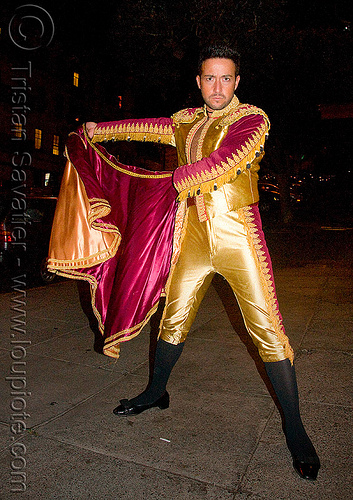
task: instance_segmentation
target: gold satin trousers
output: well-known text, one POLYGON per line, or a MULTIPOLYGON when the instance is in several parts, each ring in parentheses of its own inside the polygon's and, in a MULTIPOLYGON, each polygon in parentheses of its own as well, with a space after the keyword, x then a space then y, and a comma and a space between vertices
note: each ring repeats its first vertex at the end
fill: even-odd
POLYGON ((238 210, 219 215, 204 222, 199 222, 195 206, 189 206, 184 238, 182 243, 179 257, 170 277, 163 319, 161 323, 160 338, 175 345, 184 342, 194 320, 201 302, 216 272, 222 275, 229 283, 239 304, 246 328, 258 350, 263 361, 268 362, 280 361, 288 358, 293 362, 294 354, 284 330, 276 296, 271 262, 263 234, 257 205, 252 205, 238 210))

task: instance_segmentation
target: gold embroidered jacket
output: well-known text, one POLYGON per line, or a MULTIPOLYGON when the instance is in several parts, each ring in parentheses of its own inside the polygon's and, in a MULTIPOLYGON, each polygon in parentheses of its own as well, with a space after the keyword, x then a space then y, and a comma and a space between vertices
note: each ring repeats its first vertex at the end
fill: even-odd
POLYGON ((199 218, 201 221, 222 213, 237 209, 257 202, 259 198, 257 186, 259 163, 264 153, 264 145, 270 125, 268 117, 260 108, 247 104, 241 104, 235 95, 229 105, 222 110, 215 110, 210 118, 207 114, 206 107, 185 109, 178 112, 170 118, 158 118, 127 120, 97 124, 92 143, 110 140, 130 140, 158 142, 177 146, 178 161, 179 167, 173 172, 173 182, 178 194, 179 202, 195 195, 199 218), (199 130, 199 134, 196 156, 196 161, 192 162, 192 140, 199 130))

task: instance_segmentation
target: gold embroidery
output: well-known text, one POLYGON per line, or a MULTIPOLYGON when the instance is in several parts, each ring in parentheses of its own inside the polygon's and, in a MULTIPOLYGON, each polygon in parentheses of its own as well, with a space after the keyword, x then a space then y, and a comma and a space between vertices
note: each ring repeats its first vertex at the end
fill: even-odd
POLYGON ((193 112, 191 109, 187 108, 179 111, 176 113, 172 115, 173 122, 176 124, 183 123, 191 123, 194 121, 198 114, 202 113, 205 110, 202 108, 196 108, 193 112))
POLYGON ((254 221, 254 216, 251 207, 247 206, 238 210, 239 215, 244 224, 246 231, 248 243, 250 248, 254 254, 255 260, 257 263, 260 275, 262 287, 266 298, 266 302, 268 313, 274 328, 275 333, 281 342, 284 348, 286 357, 293 363, 294 359, 294 353, 284 329, 279 312, 277 299, 271 271, 268 264, 266 254, 263 250, 263 246, 260 238, 258 234, 258 229, 254 221))
MULTIPOLYGON (((163 143, 164 144, 175 145, 173 128, 171 125, 140 123, 121 123, 114 126, 98 127, 96 128, 91 143, 113 140, 121 141, 122 140, 127 140, 146 141, 163 143)), ((86 137, 86 131, 84 126, 84 132, 86 137)))
POLYGON ((207 213, 205 203, 203 194, 195 197, 197 213, 198 215, 198 219, 200 222, 204 222, 208 220, 209 220, 207 213))
POLYGON ((182 242, 185 232, 187 217, 188 213, 187 208, 186 201, 183 202, 178 205, 177 212, 176 212, 174 229, 173 238, 173 251, 171 261, 171 265, 174 266, 178 259, 181 247, 182 242))
POLYGON ((254 115, 254 114, 264 116, 269 128, 270 124, 269 119, 267 115, 264 111, 257 107, 252 105, 246 104, 240 104, 234 111, 227 115, 221 120, 219 125, 223 127, 224 126, 230 126, 241 118, 245 116, 254 115))
POLYGON ((204 143, 205 137, 209 129, 213 122, 210 118, 204 125, 198 142, 197 155, 196 153, 197 161, 200 161, 203 157, 202 150, 204 143))
MULTIPOLYGON (((208 117, 204 117, 204 118, 197 122, 191 129, 188 135, 187 136, 185 146, 185 150, 187 158, 187 163, 192 163, 192 158, 191 156, 192 152, 191 147, 192 149, 192 143, 196 133, 206 122, 208 117)), ((200 141, 199 144, 200 146, 200 141)), ((196 158, 199 159, 201 158, 196 158)))
POLYGON ((109 224, 102 223, 95 224, 95 219, 101 218, 107 215, 111 212, 111 208, 109 202, 104 199, 93 198, 88 200, 90 204, 90 207, 88 215, 88 220, 91 226, 97 229, 105 230, 104 227, 107 228, 114 228, 114 226, 109 224))
POLYGON ((218 188, 228 182, 236 179, 238 175, 247 170, 255 160, 259 161, 264 154, 259 152, 264 150, 263 149, 268 129, 266 124, 261 124, 252 135, 249 141, 242 147, 242 151, 238 150, 232 154, 232 158, 227 158, 227 160, 215 165, 210 171, 205 171, 197 172, 184 179, 174 184, 179 193, 178 199, 182 200, 197 194, 204 194, 213 191, 214 183, 216 179, 218 188))
POLYGON ((49 270, 54 271, 58 270, 63 268, 70 271, 74 269, 88 268, 92 267, 93 264, 96 265, 100 264, 106 261, 113 256, 114 256, 119 246, 121 240, 121 236, 116 227, 112 225, 106 229, 101 227, 101 225, 97 224, 95 228, 92 224, 93 228, 103 232, 116 232, 112 245, 107 249, 102 250, 94 254, 90 254, 90 255, 86 257, 82 257, 75 259, 64 259, 66 260, 52 258, 48 258, 48 264, 47 266, 49 270))

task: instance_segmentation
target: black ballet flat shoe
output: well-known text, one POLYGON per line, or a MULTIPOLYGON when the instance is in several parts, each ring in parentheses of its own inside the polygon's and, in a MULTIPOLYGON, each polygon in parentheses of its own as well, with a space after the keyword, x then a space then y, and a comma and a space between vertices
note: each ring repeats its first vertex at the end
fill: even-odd
POLYGON ((157 400, 153 403, 149 404, 138 405, 132 404, 126 399, 120 400, 120 405, 113 410, 113 414, 120 416, 130 416, 137 415, 151 408, 158 407, 161 409, 167 409, 169 406, 169 395, 167 391, 157 400))
POLYGON ((314 481, 317 477, 320 466, 320 462, 318 457, 313 458, 306 461, 299 460, 299 459, 293 456, 293 466, 295 470, 301 478, 314 481))

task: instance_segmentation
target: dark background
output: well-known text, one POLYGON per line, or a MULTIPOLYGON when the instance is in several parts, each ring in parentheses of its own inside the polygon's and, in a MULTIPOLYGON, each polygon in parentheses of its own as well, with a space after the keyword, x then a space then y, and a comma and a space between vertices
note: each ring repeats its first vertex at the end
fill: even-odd
MULTIPOLYGON (((162 0, 87 2, 83 3, 64 0, 56 3, 41 1, 36 4, 46 9, 54 21, 55 33, 49 45, 30 52, 15 46, 8 36, 8 24, 21 2, 4 2, 1 8, 3 12, 1 38, 2 54, 7 53, 7 62, 31 59, 34 70, 48 75, 49 101, 55 101, 56 95, 63 102, 53 110, 43 104, 42 96, 31 96, 32 111, 41 108, 48 120, 60 122, 62 136, 85 120, 102 121, 131 116, 169 116, 182 107, 199 105, 201 101, 195 82, 197 54, 201 45, 216 41, 224 41, 236 47, 241 54, 241 81, 237 94, 242 102, 249 102, 263 108, 271 118, 272 128, 267 150, 268 156, 263 166, 275 174, 312 172, 334 175, 345 189, 351 184, 352 84, 352 1, 340 0, 327 5, 318 0, 262 0, 233 1, 227 0, 170 1, 162 0), (80 73, 80 84, 75 96, 61 95, 64 80, 68 82, 74 69, 80 73)), ((28 36, 36 36, 36 24, 27 23, 28 36)))

